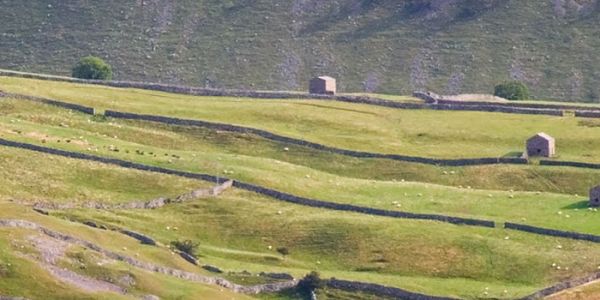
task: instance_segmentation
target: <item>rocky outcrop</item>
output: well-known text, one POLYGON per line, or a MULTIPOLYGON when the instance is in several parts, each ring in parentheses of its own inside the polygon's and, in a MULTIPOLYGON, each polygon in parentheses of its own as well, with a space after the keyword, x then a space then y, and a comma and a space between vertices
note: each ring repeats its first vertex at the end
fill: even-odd
POLYGON ((265 292, 270 293, 294 287, 298 284, 296 280, 250 286, 239 285, 222 278, 216 277, 211 277, 185 271, 141 261, 126 255, 115 252, 105 249, 100 246, 88 241, 52 230, 31 221, 10 219, 0 219, 0 227, 7 227, 28 229, 40 232, 52 238, 71 244, 82 246, 102 254, 108 258, 123 262, 135 267, 152 272, 158 273, 189 281, 207 284, 217 285, 239 293, 256 294, 265 292))

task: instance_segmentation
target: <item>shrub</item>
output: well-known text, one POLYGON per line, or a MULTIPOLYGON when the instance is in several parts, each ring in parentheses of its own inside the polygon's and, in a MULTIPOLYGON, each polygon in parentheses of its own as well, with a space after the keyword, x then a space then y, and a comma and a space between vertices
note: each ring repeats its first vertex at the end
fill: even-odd
POLYGON ((289 249, 285 247, 279 247, 278 249, 277 247, 277 252, 284 256, 290 255, 289 254, 289 249))
POLYGON ((195 243, 190 240, 186 240, 184 241, 175 241, 171 242, 171 245, 180 251, 181 251, 192 256, 195 256, 198 248, 199 247, 199 243, 195 243))
POLYGON ((302 279, 300 281, 297 286, 300 291, 304 293, 309 294, 313 291, 317 289, 322 288, 324 285, 324 281, 320 278, 320 274, 316 271, 312 271, 312 272, 308 274, 302 279))
POLYGON ((529 90, 527 86, 523 83, 518 81, 510 81, 512 82, 507 82, 500 84, 496 86, 494 91, 494 95, 500 97, 510 100, 525 100, 529 98, 529 90))
POLYGON ((76 78, 85 79, 104 80, 108 80, 112 79, 112 69, 110 65, 100 58, 92 56, 88 56, 83 58, 82 58, 72 70, 72 76, 76 78))

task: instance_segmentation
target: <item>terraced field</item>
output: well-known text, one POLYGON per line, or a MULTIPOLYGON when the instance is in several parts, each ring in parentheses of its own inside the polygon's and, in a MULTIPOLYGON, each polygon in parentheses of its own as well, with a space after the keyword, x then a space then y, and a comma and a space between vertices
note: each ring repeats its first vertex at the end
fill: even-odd
MULTIPOLYGON (((600 235, 599 212, 586 206, 587 189, 600 182, 600 170, 549 166, 505 164, 457 167, 429 165, 378 158, 359 158, 261 137, 253 134, 88 115, 38 102, 0 97, 0 139, 135 163, 169 170, 217 176, 219 182, 231 179, 306 198, 385 211, 481 219, 496 222, 494 228, 379 216, 367 212, 347 211, 301 205, 250 191, 239 184, 217 196, 202 197, 183 203, 171 203, 159 209, 101 209, 78 207, 63 210, 43 209, 39 215, 31 209, 41 203, 98 203, 115 204, 174 197, 213 186, 213 182, 141 170, 1 145, 2 175, 0 179, 0 219, 23 219, 92 243, 112 253, 119 253, 137 260, 245 286, 283 282, 258 273, 287 273, 299 278, 316 269, 322 277, 372 283, 429 295, 471 299, 516 299, 558 282, 593 274, 600 266, 600 244, 504 229, 505 221, 564 231, 600 235), (214 265, 225 272, 216 274, 189 263, 166 246, 177 239, 199 242, 199 266, 214 265), (151 237, 157 245, 144 245, 122 233, 123 229, 151 237), (283 247, 289 250, 288 256, 275 251, 283 247)), ((560 160, 599 162, 597 142, 600 132, 594 119, 473 112, 406 110, 319 100, 274 100, 220 97, 194 97, 150 91, 0 77, 0 90, 60 100, 97 108, 241 125, 342 149, 439 158, 458 158, 516 156, 528 136, 540 130, 556 136, 560 160)), ((70 243, 52 263, 91 280, 110 283, 126 299, 152 294, 164 299, 302 299, 294 289, 256 295, 234 292, 232 285, 190 281, 144 269, 80 243, 70 243)), ((116 298, 116 292, 93 293, 56 276, 46 259, 51 236, 30 228, 0 227, 3 233, 0 243, 0 295, 22 296, 37 300, 48 295, 39 290, 57 291, 50 298, 116 298)), ((328 287, 317 291, 318 299, 382 299, 370 292, 352 293, 328 287)), ((598 290, 591 286, 577 292, 579 296, 598 290)))

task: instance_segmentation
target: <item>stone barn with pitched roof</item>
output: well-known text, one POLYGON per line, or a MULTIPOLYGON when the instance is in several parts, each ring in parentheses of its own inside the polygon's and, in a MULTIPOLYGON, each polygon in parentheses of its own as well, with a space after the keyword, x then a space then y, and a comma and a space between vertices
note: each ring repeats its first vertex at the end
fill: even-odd
POLYGON ((319 76, 310 80, 309 87, 309 93, 314 94, 336 95, 336 79, 332 77, 326 76, 319 76))
POLYGON ((589 205, 592 207, 600 207, 600 185, 590 189, 589 196, 589 205))
POLYGON ((539 133, 528 139, 526 145, 527 155, 532 156, 553 157, 555 154, 555 139, 552 137, 544 133, 539 133))

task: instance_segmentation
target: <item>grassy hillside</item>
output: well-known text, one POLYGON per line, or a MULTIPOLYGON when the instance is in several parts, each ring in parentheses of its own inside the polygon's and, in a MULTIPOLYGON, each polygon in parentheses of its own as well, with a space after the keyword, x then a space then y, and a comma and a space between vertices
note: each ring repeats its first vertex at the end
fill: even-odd
POLYGON ((246 98, 184 96, 144 90, 112 88, 99 86, 4 77, 0 77, 0 88, 4 91, 52 98, 93 107, 100 110, 108 109, 147 114, 152 114, 233 124, 262 129, 282 135, 346 149, 439 158, 456 158, 518 156, 524 151, 526 139, 539 132, 545 132, 557 138, 557 158, 563 160, 600 161, 600 150, 591 141, 600 136, 599 123, 592 119, 546 116, 528 116, 496 113, 476 112, 416 110, 399 110, 382 107, 326 101, 284 100, 261 100, 246 98))
MULTIPOLYGON (((245 192, 231 190, 218 199, 208 199, 186 204, 178 204, 158 210, 114 211, 74 210, 52 213, 56 216, 83 221, 93 220, 103 225, 115 225, 151 235, 164 245, 175 239, 191 239, 201 242, 201 262, 218 266, 228 271, 257 273, 265 270, 287 272, 300 276, 311 270, 318 270, 325 276, 367 281, 401 287, 426 293, 472 298, 488 293, 492 297, 510 298, 527 293, 565 276, 581 275, 594 270, 600 261, 590 261, 600 250, 593 244, 532 236, 528 234, 415 221, 401 221, 306 208, 277 202, 245 192), (289 247, 291 254, 283 258, 273 250, 281 246, 289 247), (552 270, 551 264, 559 262, 567 270, 552 270), (560 250, 556 245, 564 245, 560 250)), ((0 283, 0 293, 28 296, 32 299, 41 299, 40 290, 57 290, 50 294, 57 299, 68 297, 79 299, 86 297, 66 285, 56 285, 56 280, 34 264, 37 251, 32 247, 31 238, 39 235, 31 231, 2 229, 8 241, 1 243, 4 266, 9 266, 0 283)), ((179 296, 183 299, 194 299, 194 295, 231 298, 232 294, 210 294, 214 289, 154 275, 117 263, 96 267, 103 258, 89 250, 70 247, 61 265, 79 273, 98 278, 116 280, 125 274, 135 277, 136 284, 130 288, 132 294, 151 293, 169 299, 179 296)), ((27 219, 61 232, 84 238, 121 253, 135 253, 138 259, 200 273, 207 273, 160 249, 145 246, 118 234, 93 229, 55 218, 38 215, 25 208, 1 201, 0 218, 27 219)), ((13 159, 6 162, 6 168, 16 167, 12 162, 32 155, 27 151, 2 150, 13 159)), ((80 163, 77 170, 85 172, 91 167, 80 163)), ((23 170, 34 174, 34 166, 23 170)), ((72 187, 72 183, 64 182, 61 186, 72 187)), ((240 295, 234 295, 234 299, 245 299, 240 295)), ((293 299, 282 294, 280 299, 293 299)), ((32 157, 48 158, 46 154, 32 157)), ((236 279, 243 283, 244 277, 236 279)))
MULTIPOLYGON (((440 167, 372 159, 358 159, 271 141, 252 135, 91 116, 25 100, 0 98, 0 138, 159 166, 172 169, 220 175, 306 197, 391 210, 481 218, 497 221, 499 228, 459 226, 435 222, 386 218, 293 205, 234 188, 217 197, 170 205, 156 210, 107 210, 75 209, 50 211, 49 217, 32 212, 28 205, 38 201, 61 203, 93 201, 116 203, 170 197, 211 184, 204 182, 98 164, 6 147, 1 147, 0 219, 26 219, 64 233, 95 242, 105 248, 144 261, 205 275, 216 275, 186 262, 163 246, 146 246, 121 234, 80 225, 89 220, 108 227, 125 228, 151 236, 164 246, 172 241, 189 239, 200 243, 199 263, 217 266, 226 272, 220 275, 241 285, 266 282, 259 272, 285 272, 299 277, 315 269, 324 276, 389 285, 427 294, 472 299, 514 299, 562 280, 594 273, 600 265, 600 246, 594 243, 547 237, 501 229, 502 222, 510 221, 551 228, 599 234, 598 212, 587 208, 585 198, 586 189, 597 182, 599 171, 557 167, 526 166, 440 167), (284 257, 275 250, 280 247, 288 247, 290 254, 284 257)), ((565 156, 582 161, 596 161, 582 153, 595 154, 596 127, 585 127, 589 134, 579 134, 579 119, 469 112, 406 111, 337 102, 190 97, 145 91, 16 79, 0 78, 0 89, 67 100, 97 107, 213 120, 263 128, 332 145, 375 151, 393 150, 401 133, 407 154, 463 146, 465 156, 479 148, 496 154, 521 145, 511 134, 517 128, 541 126, 555 131, 564 142, 565 156), (432 146, 415 142, 420 131, 436 135, 439 118, 447 118, 449 126, 440 128, 446 135, 457 137, 432 146), (473 141, 467 137, 472 127, 482 129, 473 141), (431 120, 418 124, 418 131, 411 130, 412 120, 431 120), (492 137, 500 137, 506 144, 495 147, 492 137), (372 122, 374 114, 386 121, 379 125, 372 122), (458 120, 468 121, 468 126, 462 126, 458 120)), ((218 287, 196 284, 144 271, 121 262, 105 263, 106 258, 90 249, 70 245, 56 264, 80 275, 112 282, 129 290, 123 299, 154 293, 164 299, 302 299, 293 291, 258 296, 234 294, 218 287), (122 278, 135 278, 132 285, 122 278)), ((115 293, 91 294, 56 279, 39 261, 44 259, 40 234, 30 230, 0 228, 0 294, 42 299, 41 290, 50 290, 54 299, 116 298, 115 293)), ((376 299, 373 295, 355 294, 325 289, 317 291, 321 299, 376 299)))
POLYGON ((319 1, 299 0, 276 3, 264 0, 252 1, 231 0, 137 1, 18 1, 2 0, 0 4, 2 52, 0 67, 31 71, 68 74, 78 58, 90 54, 101 56, 114 65, 117 78, 193 84, 201 86, 287 90, 304 90, 308 78, 317 74, 329 74, 338 78, 341 90, 356 92, 364 91, 406 94, 416 89, 433 89, 441 93, 490 92, 498 82, 513 78, 527 82, 536 98, 599 102, 598 75, 599 58, 594 51, 600 47, 600 40, 595 33, 600 21, 597 0, 518 1, 428 0, 379 1, 351 0, 319 1))

